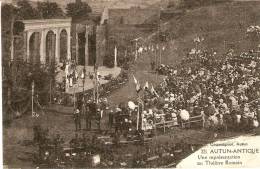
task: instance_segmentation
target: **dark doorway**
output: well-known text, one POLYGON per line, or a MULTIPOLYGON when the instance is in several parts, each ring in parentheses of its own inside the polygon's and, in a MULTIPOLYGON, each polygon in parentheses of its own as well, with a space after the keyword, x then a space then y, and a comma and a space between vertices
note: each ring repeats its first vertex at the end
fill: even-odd
POLYGON ((47 34, 46 39, 46 64, 54 64, 55 62, 55 53, 56 37, 53 31, 49 31, 47 34))
POLYGON ((81 65, 85 65, 85 42, 86 44, 85 32, 81 33, 78 33, 78 46, 79 44, 78 53, 78 64, 81 65))
POLYGON ((34 32, 31 36, 29 42, 29 62, 34 64, 36 63, 40 63, 40 41, 41 43, 40 37, 40 33, 38 32, 34 32))
POLYGON ((67 57, 67 54, 68 50, 67 52, 68 46, 68 37, 67 33, 65 29, 63 29, 60 34, 60 61, 61 63, 65 62, 67 57))
POLYGON ((89 58, 88 62, 90 66, 94 66, 94 65, 96 61, 96 37, 94 33, 93 34, 89 34, 88 39, 89 55, 88 59, 89 58))

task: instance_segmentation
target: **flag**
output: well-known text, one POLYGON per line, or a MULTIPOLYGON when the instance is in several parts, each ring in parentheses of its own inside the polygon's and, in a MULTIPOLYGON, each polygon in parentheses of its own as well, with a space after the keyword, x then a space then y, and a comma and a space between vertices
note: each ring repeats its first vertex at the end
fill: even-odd
POLYGON ((136 92, 139 93, 142 89, 140 84, 139 81, 136 85, 136 92))
POLYGON ((108 20, 109 16, 108 8, 106 7, 103 12, 102 14, 101 21, 100 20, 101 25, 105 23, 105 20, 108 20))
POLYGON ((85 74, 84 71, 82 71, 81 76, 82 80, 83 79, 85 78, 85 74))
POLYGON ((133 74, 133 78, 136 85, 138 82, 134 75, 133 74))
POLYGON ((199 37, 195 37, 197 38, 194 38, 194 42, 200 42, 200 38, 199 37))
POLYGON ((204 38, 202 37, 196 37, 195 39, 194 37, 194 42, 200 43, 200 42, 204 41, 204 38))
POLYGON ((159 85, 163 88, 165 88, 167 86, 167 82, 166 79, 163 79, 163 82, 159 85))
POLYGON ((69 81, 69 86, 72 87, 73 85, 73 80, 70 76, 69 81))
POLYGON ((133 76, 134 82, 136 86, 136 91, 138 94, 141 90, 141 86, 139 82, 137 80, 133 74, 133 76))
POLYGON ((155 97, 159 97, 159 96, 155 90, 153 86, 153 84, 151 88, 151 93, 155 95, 157 96, 155 97))
POLYGON ((144 86, 144 90, 149 89, 149 85, 147 80, 144 86))

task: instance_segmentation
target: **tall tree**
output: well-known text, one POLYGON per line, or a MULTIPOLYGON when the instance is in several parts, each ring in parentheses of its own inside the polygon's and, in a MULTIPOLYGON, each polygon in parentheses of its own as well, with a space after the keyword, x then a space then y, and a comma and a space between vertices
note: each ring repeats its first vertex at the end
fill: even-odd
POLYGON ((66 11, 67 16, 72 17, 74 19, 76 19, 88 16, 88 14, 92 12, 91 7, 85 2, 83 2, 79 1, 81 2, 71 3, 67 4, 66 11))
POLYGON ((41 17, 42 18, 47 19, 56 18, 60 18, 64 17, 64 14, 62 10, 58 5, 56 2, 38 2, 37 5, 37 10, 39 13, 41 17))
POLYGON ((39 18, 39 14, 36 9, 34 9, 30 3, 26 0, 21 0, 17 2, 17 6, 19 15, 18 14, 19 19, 35 19, 39 18))
POLYGON ((4 4, 1 6, 2 16, 1 14, 2 26, 2 30, 4 33, 4 34, 2 33, 2 35, 7 35, 5 31, 8 31, 8 35, 10 32, 10 27, 12 18, 16 16, 16 14, 17 8, 11 4, 4 4))

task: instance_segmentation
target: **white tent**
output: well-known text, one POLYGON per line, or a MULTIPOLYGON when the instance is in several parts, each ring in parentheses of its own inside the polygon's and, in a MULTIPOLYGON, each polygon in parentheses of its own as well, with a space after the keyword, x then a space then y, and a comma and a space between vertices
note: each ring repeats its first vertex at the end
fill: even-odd
POLYGON ((175 168, 240 168, 244 167, 249 168, 260 168, 260 136, 240 136, 240 137, 229 139, 217 141, 213 143, 208 144, 181 161, 175 168))

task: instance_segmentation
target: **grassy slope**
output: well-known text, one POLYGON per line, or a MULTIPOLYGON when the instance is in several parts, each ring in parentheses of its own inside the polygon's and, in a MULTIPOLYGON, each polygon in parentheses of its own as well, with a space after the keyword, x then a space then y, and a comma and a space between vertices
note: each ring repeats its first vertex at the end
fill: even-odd
POLYGON ((260 7, 260 2, 231 2, 229 3, 219 4, 214 6, 210 6, 193 9, 188 11, 183 15, 174 17, 167 22, 162 28, 166 32, 176 36, 172 41, 167 44, 170 46, 170 50, 164 55, 163 62, 167 63, 174 62, 186 54, 188 50, 194 47, 193 39, 197 36, 203 36, 206 40, 200 45, 208 49, 212 49, 213 48, 219 52, 217 53, 223 53, 225 45, 227 49, 229 44, 233 44, 236 50, 240 51, 255 48, 259 42, 254 41, 246 36, 246 28, 251 25, 260 25, 260 15, 259 11, 260 7))
MULTIPOLYGON (((175 34, 175 38, 164 45, 167 46, 167 50, 162 51, 162 63, 169 64, 175 64, 179 62, 182 57, 186 55, 187 51, 195 47, 193 40, 196 36, 203 36, 206 40, 200 45, 210 50, 213 48, 219 52, 217 53, 224 53, 224 40, 227 47, 229 44, 234 43, 235 47, 239 51, 247 50, 252 47, 255 48, 257 42, 253 42, 248 38, 247 38, 245 33, 248 26, 254 24, 260 24, 260 18, 258 12, 260 8, 260 2, 232 2, 230 3, 224 3, 213 6, 209 6, 193 9, 188 11, 182 15, 179 15, 170 19, 166 24, 162 23, 162 27, 164 31, 171 34, 175 34)), ((146 72, 150 70, 150 64, 151 60, 157 53, 146 53, 139 59, 137 64, 133 70, 133 74, 144 83, 147 80, 155 85, 158 82, 153 75, 146 72)), ((135 90, 131 74, 130 76, 130 82, 125 86, 111 95, 109 99, 113 104, 118 102, 125 101, 135 96, 135 90)))

